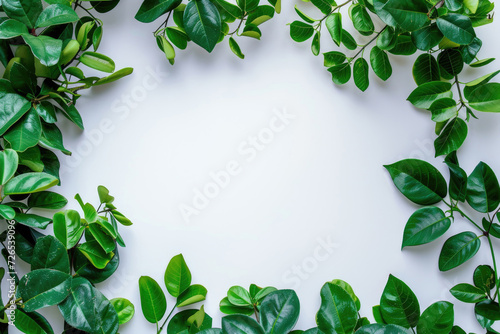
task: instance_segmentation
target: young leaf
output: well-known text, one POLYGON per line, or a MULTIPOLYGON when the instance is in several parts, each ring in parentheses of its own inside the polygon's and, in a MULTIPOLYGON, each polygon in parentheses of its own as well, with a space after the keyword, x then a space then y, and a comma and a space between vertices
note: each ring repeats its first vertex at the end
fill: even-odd
POLYGON ((207 293, 207 289, 201 285, 196 285, 196 284, 188 287, 177 299, 176 307, 182 307, 186 306, 205 300, 207 293))
POLYGON ((251 297, 248 291, 242 287, 240 286, 232 286, 228 291, 228 299, 230 303, 236 306, 242 307, 245 306, 251 306, 252 304, 251 297))
POLYGON ((245 57, 246 56, 242 53, 241 49, 233 37, 230 37, 229 40, 229 44, 230 48, 234 54, 240 58, 240 59, 244 59, 245 57))
POLYGON ((87 66, 102 72, 112 73, 115 69, 115 65, 114 61, 110 58, 106 56, 99 53, 87 51, 83 53, 79 58, 80 62, 87 66))
POLYGON ((115 298, 110 300, 110 302, 113 306, 116 312, 118 317, 119 325, 125 324, 126 323, 131 320, 135 313, 135 308, 133 304, 127 299, 123 298, 115 298))
POLYGON ((79 212, 72 210, 66 210, 68 211, 59 212, 55 214, 53 218, 54 230, 54 235, 67 249, 71 249, 77 244, 83 234, 84 228, 81 224, 79 212))
POLYGON ((142 276, 139 280, 139 285, 141 304, 142 311, 144 316, 148 322, 153 323, 158 323, 163 317, 166 311, 167 305, 166 299, 164 294, 162 290, 156 281, 150 277, 146 276, 142 276))
POLYGON ((165 274, 165 284, 169 293, 174 297, 178 297, 182 293, 190 286, 191 282, 191 274, 182 254, 180 254, 173 257, 170 261, 166 269, 165 274))

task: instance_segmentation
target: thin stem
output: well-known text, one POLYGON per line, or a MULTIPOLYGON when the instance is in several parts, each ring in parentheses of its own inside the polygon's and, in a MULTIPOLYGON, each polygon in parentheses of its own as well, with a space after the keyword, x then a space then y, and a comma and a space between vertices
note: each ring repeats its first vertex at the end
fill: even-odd
POLYGON ((499 286, 500 282, 498 276, 497 264, 496 262, 495 253, 491 239, 490 234, 486 235, 489 244, 492 257, 493 264, 494 268, 495 276, 495 287, 496 285, 495 299, 498 295, 500 286, 499 288, 499 286))
POLYGON ((238 32, 241 27, 247 16, 247 14, 244 14, 238 26, 233 32, 227 34, 230 36, 231 36, 238 32))
POLYGON ((446 205, 450 207, 451 210, 455 211, 460 213, 460 215, 468 220, 482 232, 487 232, 483 229, 477 224, 468 216, 460 209, 457 205, 453 206, 445 201, 443 199, 443 201, 446 205))
MULTIPOLYGON (((5 306, 0 309, 0 313, 4 312, 9 306, 14 298, 15 296, 14 294, 10 299, 5 305, 5 306)), ((17 298, 19 299, 15 299, 14 303, 16 304, 22 300, 22 298, 17 298)))
POLYGON ((332 11, 328 14, 324 16, 320 21, 319 19, 319 24, 320 24, 329 16, 337 10, 338 10, 344 6, 352 2, 354 0, 349 0, 337 6, 333 7, 332 11))
POLYGON ((172 11, 170 11, 167 16, 166 20, 160 24, 160 25, 154 32, 154 36, 157 36, 162 29, 166 29, 167 25, 172 13, 172 11))
POLYGON ((455 77, 455 83, 457 87, 458 92, 461 105, 459 110, 457 112, 464 106, 465 106, 465 103, 462 94, 459 81, 458 78, 457 74, 455 77))
POLYGON ((162 331, 167 322, 173 313, 176 307, 177 306, 174 306, 169 314, 159 329, 158 331, 157 329, 157 334, 160 334, 162 331))
POLYGON ((360 54, 365 50, 365 48, 378 38, 378 36, 387 28, 387 24, 382 30, 375 35, 367 44, 363 45, 363 47, 351 58, 351 62, 353 60, 360 54))
POLYGON ((78 2, 76 2, 75 4, 75 8, 76 10, 76 6, 77 6, 83 9, 88 15, 92 17, 93 20, 101 25, 103 23, 93 15, 88 9, 83 6, 78 2))

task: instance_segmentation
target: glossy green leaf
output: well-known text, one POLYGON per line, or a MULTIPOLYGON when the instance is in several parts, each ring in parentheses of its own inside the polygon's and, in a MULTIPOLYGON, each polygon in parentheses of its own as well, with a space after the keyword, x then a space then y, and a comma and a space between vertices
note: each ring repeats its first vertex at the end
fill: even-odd
POLYGON ((115 65, 114 61, 110 58, 106 56, 99 53, 87 51, 81 54, 79 58, 80 62, 87 66, 102 72, 112 73, 115 69, 115 65))
POLYGON ((29 112, 24 115, 18 122, 5 133, 4 138, 11 144, 11 148, 19 152, 23 152, 29 148, 35 146, 38 142, 41 136, 42 130, 40 118, 35 110, 32 108, 29 112))
POLYGON ((113 305, 118 317, 119 325, 125 324, 131 320, 135 313, 135 308, 133 304, 127 299, 123 298, 115 298, 111 300, 110 301, 111 305, 113 305))
POLYGON ((216 6, 212 4, 209 0, 194 0, 189 2, 184 12, 184 23, 186 32, 190 39, 197 44, 209 52, 213 50, 219 38, 221 31, 221 18, 216 6))
POLYGON ((449 238, 444 244, 439 257, 439 269, 442 271, 447 271, 457 267, 469 260, 476 254, 480 247, 481 243, 478 236, 472 232, 463 232, 449 238))
POLYGON ((376 46, 371 49, 370 55, 370 62, 373 70, 378 77, 384 81, 386 81, 392 74, 392 67, 389 60, 387 53, 379 48, 380 47, 376 46))
POLYGON ((94 240, 88 241, 78 246, 78 250, 81 251, 84 256, 98 269, 104 269, 108 264, 114 256, 114 252, 107 252, 107 253, 103 250, 98 242, 94 240))
POLYGON ((113 236, 110 235, 108 231, 101 226, 100 224, 96 223, 92 223, 88 225, 88 230, 92 235, 98 243, 101 246, 105 253, 109 253, 113 251, 115 248, 115 242, 113 236))
POLYGON ((50 324, 43 316, 36 312, 26 313, 19 309, 15 309, 15 319, 14 324, 17 329, 23 333, 30 334, 55 334, 50 324))
POLYGON ((299 17, 307 23, 314 23, 315 21, 316 20, 307 15, 298 8, 296 4, 294 8, 295 10, 295 11, 299 16, 299 17))
POLYGON ((55 177, 46 173, 38 173, 35 172, 31 173, 25 173, 17 176, 13 178, 4 185, 4 193, 7 195, 21 194, 25 194, 37 192, 45 190, 57 184, 60 181, 55 177))
POLYGON ((419 321, 420 313, 420 307, 417 298, 413 292, 405 283, 394 276, 390 275, 381 298, 380 305, 383 319, 389 323, 398 325, 406 328, 415 327, 419 321))
POLYGON ((325 20, 325 24, 333 40, 339 47, 342 41, 342 17, 340 13, 333 13, 328 16, 327 16, 325 20))
POLYGON ((354 62, 353 69, 353 75, 354 81, 356 85, 361 91, 365 91, 368 88, 369 84, 369 66, 367 61, 363 58, 359 58, 354 62))
POLYGON ((14 19, 23 23, 30 29, 34 28, 35 23, 43 8, 41 0, 6 0, 2 2, 2 6, 3 10, 9 18, 14 19))
POLYGON ((332 51, 324 53, 323 52, 324 60, 324 66, 327 67, 331 67, 333 66, 342 64, 346 60, 346 56, 342 53, 337 51, 332 51))
POLYGON ((413 77, 415 81, 418 86, 428 82, 436 81, 440 81, 440 76, 439 67, 437 62, 433 55, 429 54, 421 54, 416 60, 414 64, 412 69, 413 77))
POLYGON ((24 306, 23 310, 27 312, 31 312, 41 308, 58 304, 62 302, 68 295, 70 291, 71 281, 71 277, 70 275, 60 271, 51 269, 39 269, 30 272, 21 278, 18 288, 18 295, 22 298, 24 306))
POLYGON ((486 83, 481 85, 472 91, 468 97, 469 105, 473 108, 479 111, 488 112, 500 112, 500 83, 486 83))
POLYGON ((439 29, 436 23, 431 24, 423 27, 411 33, 412 40, 416 47, 420 50, 425 51, 429 51, 440 43, 443 39, 444 35, 439 29))
POLYGON ((237 306, 251 306, 252 304, 250 293, 247 290, 240 286, 232 286, 228 291, 228 299, 231 304, 237 306))
POLYGON ((13 38, 16 37, 20 36, 28 32, 26 25, 16 20, 10 19, 8 19, 0 23, 0 40, 13 38))
POLYGON ((377 38, 376 43, 376 45, 379 49, 384 50, 389 50, 393 48, 396 42, 397 36, 396 36, 394 28, 390 27, 391 26, 386 26, 377 38))
POLYGON ((4 79, 0 79, 0 135, 2 135, 15 123, 27 112, 31 109, 31 103, 23 97, 17 94, 13 89, 9 81, 4 79))
POLYGON ((318 30, 318 32, 316 32, 313 38, 311 45, 311 49, 312 53, 316 56, 318 56, 320 52, 320 46, 321 34, 318 30))
POLYGON ((393 164, 384 166, 389 172, 394 183, 401 193, 414 203, 422 205, 432 205, 442 200, 447 195, 447 187, 445 179, 438 170, 427 162, 415 159, 406 159, 393 164))
POLYGON ((181 2, 181 0, 145 0, 141 5, 138 11, 135 16, 135 19, 139 21, 144 23, 148 23, 152 22, 167 12, 172 10, 178 6, 181 2))
POLYGON ((374 31, 374 25, 372 20, 365 7, 358 4, 356 4, 352 6, 351 5, 349 13, 355 29, 361 34, 366 36, 367 35, 371 35, 374 31))
POLYGON ((11 220, 15 218, 16 213, 12 207, 6 205, 0 204, 0 217, 2 217, 4 219, 11 220))
POLYGON ((332 75, 332 81, 336 84, 342 85, 343 84, 347 83, 350 79, 352 74, 351 71, 351 67, 349 63, 344 63, 342 64, 333 66, 327 69, 332 75))
POLYGON ((265 333, 261 326, 254 319, 247 316, 241 315, 230 315, 222 318, 222 334, 263 334, 265 333))
POLYGON ((3 185, 13 177, 18 167, 18 162, 19 160, 17 152, 11 149, 6 149, 0 152, 0 185, 3 185))
POLYGON ((351 50, 355 50, 358 46, 356 41, 353 37, 347 30, 343 29, 342 32, 342 43, 347 49, 351 50))
POLYGON ((67 200, 64 196, 53 192, 47 191, 36 193, 31 195, 28 200, 28 206, 31 208, 35 208, 50 209, 55 210, 63 208, 67 204, 67 200))
POLYGON ((489 64, 495 60, 495 58, 485 58, 487 59, 482 59, 469 64, 469 66, 474 67, 481 67, 485 66, 489 64))
POLYGON ((73 248, 78 242, 83 234, 84 228, 81 224, 79 212, 72 210, 66 210, 68 211, 59 212, 55 214, 53 218, 54 232, 54 236, 68 249, 73 248))
POLYGON ((451 78, 459 74, 462 70, 464 61, 462 55, 458 50, 454 49, 448 49, 441 52, 438 56, 438 61, 441 71, 441 77, 442 75, 444 78, 443 71, 451 78))
POLYGON ((37 28, 68 23, 71 23, 79 20, 79 18, 75 11, 69 5, 63 4, 52 4, 45 8, 37 19, 36 24, 37 28))
POLYGON ((415 106, 419 108, 426 109, 430 108, 434 101, 444 98, 452 98, 453 94, 451 91, 451 84, 447 82, 435 81, 425 83, 416 88, 409 96, 407 100, 411 102, 415 106))
POLYGON ((439 17, 436 22, 439 29, 443 34, 447 38, 451 41, 460 45, 466 45, 472 42, 475 36, 475 34, 470 18, 464 15, 451 13, 446 15, 439 17))
POLYGON ((337 284, 327 283, 321 288, 321 306, 316 318, 318 328, 325 333, 352 333, 354 330, 358 319, 357 308, 355 302, 349 293, 337 284))
POLYGON ((177 299, 176 307, 182 307, 186 306, 205 300, 207 293, 207 289, 201 285, 195 285, 197 284, 189 286, 177 299))
POLYGON ((236 41, 235 41, 233 37, 230 37, 229 40, 229 44, 230 48, 234 54, 240 58, 240 59, 244 59, 245 57, 236 41))
POLYGON ((67 299, 59 305, 59 309, 64 318, 65 322, 74 328, 94 334, 109 333, 117 333, 119 322, 117 313, 110 302, 101 292, 91 285, 89 281, 80 277, 73 279, 71 286, 71 291, 67 299))
POLYGON ((335 3, 335 1, 331 0, 311 0, 311 3, 320 10, 323 14, 327 15, 331 13, 332 9, 332 7, 335 3))
POLYGON ((73 265, 75 273, 75 277, 78 276, 83 277, 87 279, 93 283, 100 283, 104 281, 110 277, 117 269, 119 265, 119 254, 117 249, 113 250, 115 254, 108 264, 106 265, 104 269, 97 269, 80 250, 76 249, 74 255, 74 260, 73 265))
POLYGON ((467 136, 468 132, 468 128, 466 122, 460 118, 456 117, 449 122, 445 128, 441 133, 434 143, 435 150, 436 152, 436 156, 446 155, 452 152, 457 150, 461 147, 467 136))
POLYGON ((266 333, 267 334, 274 334, 287 333, 293 329, 298 319, 300 311, 299 299, 293 290, 279 290, 269 293, 264 299, 260 308, 260 322, 266 333))
POLYGON ((438 301, 429 306, 422 314, 419 320, 417 327, 417 332, 420 333, 445 334, 450 334, 453 326, 454 320, 454 313, 453 304, 443 301, 438 301))
POLYGON ((41 64, 48 67, 58 64, 62 49, 63 44, 62 40, 55 39, 51 37, 42 35, 38 36, 34 36, 27 34, 22 35, 24 40, 30 47, 35 57, 39 59, 41 64))
POLYGON ((452 199, 462 202, 465 202, 466 198, 467 186, 467 176, 466 172, 455 163, 451 161, 447 157, 444 162, 448 165, 450 172, 449 194, 452 199))
POLYGON ((475 270, 473 274, 473 281, 475 286, 483 290, 484 292, 489 293, 495 286, 495 273, 493 269, 488 265, 479 265, 475 270))
POLYGON ((440 237, 448 230, 451 225, 451 221, 440 208, 434 207, 426 207, 418 210, 410 217, 405 227, 403 238, 402 248, 409 246, 414 246, 428 243, 440 237))
POLYGON ((139 287, 141 302, 141 306, 143 314, 147 321, 151 323, 158 323, 163 317, 166 311, 167 305, 166 299, 164 294, 162 290, 156 281, 150 277, 146 276, 142 276, 139 280, 139 287))
POLYGON ((190 286, 191 282, 191 274, 182 254, 180 254, 173 257, 170 261, 166 269, 164 277, 166 287, 169 293, 174 297, 178 297, 190 286))
POLYGON ((236 306, 231 303, 228 298, 229 297, 224 297, 226 298, 222 299, 219 305, 220 311, 225 314, 237 314, 250 315, 254 314, 254 311, 253 306, 236 306))
MULTIPOLYGON (((489 300, 486 300, 476 304, 474 308, 476 318, 481 326, 485 328, 492 326, 494 322, 500 320, 500 308, 497 302, 489 300)), ((487 333, 491 333, 490 329, 487 333)))
POLYGON ((450 98, 443 98, 433 102, 429 109, 431 111, 432 115, 431 119, 436 122, 443 122, 447 121, 451 118, 456 117, 458 112, 457 107, 457 103, 454 99, 450 98))
POLYGON ((296 42, 303 42, 313 36, 314 32, 314 28, 309 24, 299 21, 295 21, 290 24, 290 35, 292 39, 296 42))
POLYGON ((450 293, 456 298, 461 301, 467 303, 476 303, 487 299, 486 292, 481 289, 472 285, 466 283, 462 283, 456 285, 450 289, 450 293))
POLYGON ((16 213, 16 215, 15 220, 19 223, 26 226, 37 228, 44 229, 51 223, 51 219, 41 216, 33 214, 16 213))
POLYGON ((33 252, 33 256, 31 262, 31 271, 39 269, 54 269, 70 274, 70 267, 69 258, 66 249, 62 243, 51 235, 49 235, 37 240, 33 252))
POLYGON ((469 177, 467 183, 467 201, 471 207, 480 212, 485 213, 494 211, 500 205, 500 186, 497 177, 491 168, 483 162, 480 162, 476 167, 469 177))
POLYGON ((388 0, 383 7, 383 10, 389 14, 397 25, 403 29, 409 31, 413 31, 418 29, 422 27, 425 23, 429 21, 427 14, 428 10, 426 5, 424 1, 420 0, 408 0, 404 1, 396 0, 388 0))

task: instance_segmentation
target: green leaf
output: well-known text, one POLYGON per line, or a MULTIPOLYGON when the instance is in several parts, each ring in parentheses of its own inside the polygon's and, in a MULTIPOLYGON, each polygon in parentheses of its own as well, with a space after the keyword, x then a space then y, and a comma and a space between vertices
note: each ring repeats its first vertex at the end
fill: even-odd
POLYGON ((191 309, 182 311, 174 315, 174 316, 170 321, 167 327, 167 333, 196 333, 200 330, 206 329, 210 329, 212 326, 212 321, 211 317, 206 314, 203 307, 199 310, 191 309))
POLYGON ((420 313, 420 307, 417 298, 413 292, 405 283, 394 276, 390 275, 387 283, 382 295, 380 305, 383 319, 389 323, 398 325, 406 328, 415 327, 419 321, 420 313))
POLYGON ((174 45, 180 49, 184 50, 187 46, 188 41, 188 37, 184 30, 180 28, 176 27, 168 27, 166 31, 167 35, 167 36, 174 45))
POLYGON ((134 315, 135 311, 135 307, 134 306, 128 299, 122 298, 115 298, 111 300, 110 301, 111 305, 113 305, 118 317, 119 325, 125 324, 126 323, 130 321, 134 315))
POLYGON ((441 76, 446 76, 443 75, 443 71, 451 78, 459 74, 462 70, 464 61, 462 55, 458 50, 454 49, 447 49, 443 51, 438 55, 438 61, 441 71, 441 76))
POLYGON ((104 269, 108 264, 114 256, 114 252, 109 252, 107 253, 103 250, 98 242, 94 240, 88 241, 78 246, 78 251, 79 249, 86 258, 98 269, 104 269))
POLYGON ((42 123, 42 135, 40 139, 40 145, 44 147, 59 150, 63 153, 68 155, 72 153, 64 147, 62 134, 58 127, 54 124, 42 123))
POLYGON ((489 64, 495 60, 495 58, 487 58, 485 59, 479 60, 469 64, 469 66, 476 68, 477 67, 481 67, 485 66, 489 64))
POLYGON ((358 319, 357 308, 355 302, 349 293, 337 284, 327 283, 321 288, 321 306, 317 314, 316 320, 319 330, 325 333, 352 333, 354 330, 358 319))
POLYGON ((387 50, 385 51, 392 49, 396 43, 397 36, 396 36, 394 28, 390 27, 391 26, 386 26, 377 38, 376 42, 376 46, 382 50, 387 50))
POLYGON ((40 0, 6 0, 2 2, 2 6, 3 10, 8 17, 16 20, 21 22, 26 25, 30 29, 34 28, 35 23, 43 8, 40 0))
MULTIPOLYGON (((477 320, 482 327, 485 328, 491 327, 494 323, 496 321, 500 320, 500 308, 497 302, 489 300, 485 300, 475 305, 474 309, 477 320)), ((486 333, 492 333, 491 328, 486 333)))
POLYGON ((242 287, 240 286, 232 286, 228 291, 228 298, 229 302, 233 305, 242 307, 243 306, 251 306, 252 304, 251 297, 248 291, 242 287))
POLYGON ((335 1, 331 0, 311 0, 311 3, 320 10, 323 14, 327 15, 331 13, 332 9, 332 7, 335 3, 335 1))
POLYGON ((49 218, 44 217, 32 214, 16 213, 16 215, 14 219, 19 223, 27 226, 37 228, 44 229, 51 223, 51 219, 49 218))
POLYGON ((0 23, 0 40, 13 38, 16 37, 20 36, 23 34, 28 33, 28 29, 27 29, 26 25, 16 20, 10 19, 8 19, 0 23))
POLYGON ((254 10, 258 7, 259 1, 257 0, 238 0, 236 1, 239 7, 244 13, 253 11, 254 10))
POLYGON ((35 312, 26 313, 19 309, 15 309, 15 319, 14 324, 16 328, 20 331, 24 333, 31 334, 54 334, 54 332, 48 321, 41 315, 39 313, 35 312))
POLYGON ((445 179, 437 169, 425 161, 414 159, 406 159, 393 164, 384 166, 389 172, 394 183, 401 193, 414 203, 421 205, 432 205, 442 200, 447 195, 447 187, 445 179))
POLYGON ((342 42, 345 47, 350 50, 354 50, 358 47, 357 43, 350 33, 347 30, 343 29, 342 32, 342 42))
POLYGON ((391 53, 397 55, 410 55, 414 54, 417 50, 410 36, 406 34, 399 35, 396 39, 396 42, 393 48, 388 51, 391 53))
POLYGON ((250 13, 247 18, 247 22, 248 24, 252 24, 257 26, 271 19, 274 17, 275 9, 271 6, 265 5, 261 5, 263 6, 259 6, 250 13))
POLYGON ((312 41, 311 48, 312 53, 316 56, 319 55, 320 51, 320 42, 321 34, 319 31, 315 33, 315 34, 312 41))
POLYGON ((252 318, 242 315, 230 315, 222 318, 222 334, 263 334, 265 333, 261 326, 252 318))
POLYGON ((328 30, 333 40, 339 47, 342 41, 342 17, 340 13, 333 13, 326 17, 325 23, 328 30))
POLYGON ((114 197, 110 195, 109 196, 109 191, 105 186, 99 185, 97 189, 98 190, 98 194, 100 201, 100 203, 113 203, 114 199, 114 197))
POLYGON ((15 218, 16 213, 12 207, 6 205, 0 204, 0 217, 2 217, 4 219, 11 220, 15 218))
POLYGON ((63 24, 75 22, 79 20, 79 17, 73 9, 69 5, 61 4, 52 4, 44 9, 38 18, 36 24, 37 28, 63 24))
POLYGON ((412 31, 416 30, 420 28, 429 21, 427 14, 428 10, 426 5, 424 1, 420 0, 408 0, 404 1, 396 0, 388 0, 383 7, 383 10, 389 14, 397 25, 403 29, 407 31, 412 31))
POLYGON ((460 45, 466 45, 472 42, 475 36, 475 34, 470 18, 464 15, 451 13, 446 15, 439 17, 436 22, 439 29, 443 34, 447 38, 451 41, 460 45))
POLYGON ((178 6, 181 2, 181 0, 145 0, 141 5, 138 11, 135 16, 135 19, 139 21, 144 23, 148 23, 152 22, 164 14, 172 10, 178 6))
POLYGON ((439 269, 442 271, 447 271, 459 266, 470 259, 476 254, 480 247, 481 243, 478 236, 472 232, 463 232, 449 238, 444 244, 439 257, 439 269))
POLYGON ((308 23, 314 23, 315 21, 315 20, 304 13, 295 5, 294 9, 301 19, 308 23))
POLYGON ((11 149, 6 149, 0 152, 0 185, 4 185, 7 181, 11 179, 14 175, 18 167, 18 153, 11 149))
POLYGON ((103 72, 112 73, 115 69, 115 65, 114 61, 110 58, 106 56, 99 53, 87 51, 87 52, 82 53, 79 59, 80 62, 89 67, 103 72))
POLYGON ((479 265, 475 270, 473 274, 473 281, 475 286, 483 290, 484 292, 489 293, 495 286, 495 273, 493 269, 488 265, 479 265))
POLYGON ((456 117, 458 112, 457 108, 457 104, 455 100, 451 98, 443 98, 433 102, 429 109, 431 111, 432 115, 431 119, 436 122, 443 122, 448 121, 451 117, 456 117))
POLYGON ((353 75, 354 81, 356 85, 361 91, 365 91, 368 88, 369 84, 369 66, 367 62, 364 58, 358 58, 355 62, 353 68, 353 75))
POLYGON ((448 123, 446 127, 435 141, 434 145, 436 152, 436 156, 446 155, 450 153, 459 149, 467 137, 468 131, 467 125, 465 121, 460 118, 456 117, 448 123))
POLYGON ((31 173, 25 173, 17 176, 13 178, 4 185, 4 192, 6 195, 25 194, 37 192, 45 190, 57 184, 60 181, 55 177, 46 173, 39 173, 33 172, 31 173))
POLYGON ((98 243, 101 246, 105 253, 109 253, 113 251, 115 248, 115 242, 114 238, 110 235, 108 233, 100 224, 96 223, 92 223, 88 225, 88 230, 92 235, 98 243))
POLYGON ((341 64, 346 60, 346 56, 342 53, 337 51, 333 51, 329 52, 323 53, 324 59, 324 66, 326 67, 330 67, 341 64))
POLYGON ((351 5, 349 13, 355 29, 361 34, 366 36, 371 35, 374 31, 374 25, 372 20, 365 7, 358 4, 356 4, 352 6, 351 5))
POLYGON ((353 288, 346 282, 342 280, 338 279, 335 279, 331 281, 331 283, 339 286, 345 290, 351 297, 354 301, 357 309, 359 311, 361 307, 361 304, 359 299, 354 292, 353 288))
POLYGON ((337 84, 341 85, 346 83, 350 80, 351 76, 351 68, 350 63, 344 63, 342 64, 333 66, 327 69, 332 75, 332 81, 336 84, 337 84))
POLYGON ((51 269, 39 269, 30 272, 21 278, 18 288, 18 295, 22 298, 25 312, 31 312, 41 308, 58 304, 62 302, 68 295, 70 291, 71 281, 72 277, 70 275, 60 271, 51 269))
POLYGON ((469 106, 479 111, 488 112, 500 112, 500 83, 486 83, 481 85, 475 89, 468 95, 469 106))
POLYGON ((487 299, 487 296, 484 290, 481 289, 470 284, 464 283, 456 285, 451 289, 450 288, 450 293, 456 298, 461 301, 467 303, 477 303, 487 299))
POLYGON ((392 74, 392 67, 389 60, 387 53, 379 48, 380 47, 376 46, 371 49, 370 55, 370 62, 373 70, 378 77, 384 81, 386 81, 392 74))
POLYGON ((267 334, 274 334, 287 333, 293 329, 298 319, 300 311, 299 299, 293 290, 279 290, 269 293, 264 299, 260 308, 260 322, 262 326, 267 334))
POLYGON ((74 264, 75 276, 83 277, 87 279, 93 283, 100 283, 104 281, 110 277, 117 269, 119 265, 119 254, 117 249, 114 250, 115 255, 114 256, 104 269, 97 269, 87 258, 82 252, 77 249, 74 254, 74 264))
POLYGON ((169 293, 174 297, 178 297, 190 286, 191 282, 191 274, 182 254, 180 254, 173 257, 170 261, 166 269, 164 278, 166 287, 169 293))
POLYGON ((228 297, 224 297, 226 298, 222 299, 219 305, 220 309, 221 312, 225 314, 237 314, 250 315, 254 314, 254 311, 253 306, 247 306, 243 307, 233 305, 229 300, 228 297))
POLYGON ((467 181, 467 201, 472 208, 479 212, 486 213, 494 211, 500 203, 500 186, 497 177, 491 168, 483 162, 480 162, 469 177, 467 181))
POLYGON ((177 299, 176 307, 182 307, 186 306, 205 300, 207 293, 207 289, 201 285, 196 285, 196 284, 188 287, 177 299))
POLYGON ((78 212, 73 210, 68 210, 56 213, 53 218, 54 231, 54 235, 67 249, 71 249, 77 244, 81 237, 84 231, 84 227, 82 225, 80 220, 80 216, 78 212))
POLYGON ((51 235, 48 235, 37 240, 33 252, 31 263, 31 271, 39 269, 53 269, 61 271, 70 275, 70 264, 68 255, 66 249, 62 243, 51 235))
POLYGON ((435 47, 442 41, 444 36, 439 29, 436 23, 431 24, 423 27, 411 33, 412 40, 416 47, 420 50, 424 51, 428 51, 435 47))
POLYGON ((59 309, 66 323, 75 328, 93 334, 117 333, 119 322, 117 314, 113 306, 107 298, 98 290, 91 285, 89 281, 80 277, 73 279, 71 286, 71 291, 67 299, 59 305, 59 309))
POLYGON ((411 93, 407 99, 409 101, 415 106, 419 108, 426 109, 430 108, 434 101, 444 98, 452 98, 453 94, 451 91, 451 84, 447 82, 434 81, 432 82, 424 83, 418 87, 411 93))
POLYGON ((11 144, 11 148, 19 152, 24 152, 29 148, 35 146, 38 142, 41 136, 42 131, 41 122, 39 117, 36 111, 32 108, 29 112, 22 117, 15 125, 8 130, 4 136, 5 140, 6 140, 11 144))
POLYGON ((47 191, 36 193, 31 195, 28 200, 28 206, 31 208, 37 208, 57 210, 62 208, 66 205, 68 201, 64 196, 53 192, 47 191))
POLYGON ((59 60, 62 50, 63 42, 62 40, 51 38, 53 37, 45 36, 41 35, 36 37, 28 34, 21 35, 24 40, 30 47, 35 57, 39 59, 41 64, 49 67, 57 64, 59 60))
POLYGON ((405 227, 403 238, 402 248, 409 246, 414 246, 428 243, 440 237, 448 230, 451 225, 451 221, 439 207, 426 207, 418 210, 410 217, 405 227))
POLYGON ((57 120, 57 118, 53 104, 50 103, 46 101, 42 101, 41 103, 34 107, 34 108, 42 119, 46 122, 49 123, 55 123, 57 120))
POLYGON ((31 107, 31 102, 19 95, 14 91, 9 81, 4 79, 0 79, 0 135, 2 135, 28 111, 31 107))
POLYGON ((166 299, 164 294, 162 290, 156 281, 150 277, 146 276, 141 276, 139 280, 139 287, 142 311, 144 316, 148 322, 153 323, 158 323, 163 317, 166 311, 167 305, 166 299))
POLYGON ((422 314, 418 323, 417 328, 417 333, 449 334, 452 329, 454 321, 454 315, 453 304, 443 301, 439 301, 429 306, 422 314))
POLYGON ((412 69, 413 77, 417 85, 419 86, 425 83, 435 81, 440 81, 440 74, 438 64, 436 60, 433 55, 429 54, 421 54, 416 60, 414 64, 412 69))
POLYGON ((244 59, 245 57, 236 41, 235 41, 233 37, 230 37, 229 40, 229 44, 230 48, 234 54, 240 58, 240 59, 244 59))
POLYGON ((185 9, 183 18, 186 32, 190 39, 197 44, 209 52, 213 50, 218 41, 221 31, 221 18, 216 6, 212 4, 209 0, 194 0, 189 2, 185 9))
POLYGON ((450 173, 449 194, 452 199, 462 202, 465 202, 466 198, 467 186, 467 176, 466 172, 455 163, 449 160, 449 156, 445 159, 445 163, 449 166, 450 173))
POLYGON ((290 35, 292 39, 296 42, 303 42, 310 38, 314 33, 314 28, 309 24, 299 21, 295 21, 290 24, 290 35))
POLYGON ((110 83, 118 80, 133 73, 133 69, 128 67, 119 70, 115 72, 108 76, 101 78, 94 83, 93 86, 96 86, 110 83))

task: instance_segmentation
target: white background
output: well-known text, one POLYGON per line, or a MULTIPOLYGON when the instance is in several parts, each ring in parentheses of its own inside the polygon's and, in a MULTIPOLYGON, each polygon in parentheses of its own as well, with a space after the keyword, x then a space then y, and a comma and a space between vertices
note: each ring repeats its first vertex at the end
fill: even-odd
MULTIPOLYGON (((410 71, 414 58, 391 56, 394 75, 385 83, 370 73, 371 87, 363 94, 351 83, 343 87, 333 86, 329 72, 324 69, 322 56, 314 57, 310 51, 310 41, 298 45, 290 39, 287 24, 297 19, 292 5, 308 6, 300 1, 284 2, 282 14, 262 26, 263 40, 238 39, 247 59, 241 61, 230 52, 226 39, 211 55, 193 44, 185 51, 178 52, 175 66, 171 67, 156 46, 152 33, 160 23, 142 24, 133 19, 140 1, 122 2, 111 14, 104 15, 104 37, 100 51, 114 58, 118 68, 129 66, 135 68, 134 75, 109 86, 94 89, 78 102, 87 129, 83 132, 65 123, 65 146, 74 153, 71 158, 61 157, 65 170, 59 191, 71 199, 69 208, 78 208, 73 196, 78 191, 87 202, 97 202, 96 186, 105 184, 116 198, 116 206, 134 222, 133 226, 120 229, 128 246, 120 252, 121 264, 117 274, 99 286, 108 298, 127 297, 136 305, 136 317, 120 329, 121 333, 154 333, 155 327, 144 320, 140 307, 138 280, 141 275, 153 276, 164 288, 163 275, 170 257, 180 253, 184 255, 193 275, 193 283, 203 284, 210 291, 204 306, 219 327, 221 315, 217 305, 232 285, 248 287, 249 283, 295 289, 301 300, 301 316, 296 328, 306 329, 314 326, 315 314, 319 307, 319 290, 326 281, 339 278, 350 282, 362 303, 362 315, 372 319, 371 307, 378 304, 389 273, 405 281, 418 296, 422 311, 434 301, 449 300, 455 303, 457 323, 467 331, 482 332, 475 323, 472 306, 458 302, 447 291, 457 283, 470 282, 475 265, 492 262, 485 243, 475 259, 456 270, 441 274, 436 265, 443 239, 424 247, 400 250, 402 234, 406 220, 416 208, 396 190, 383 166, 408 157, 423 159, 435 164, 448 177, 441 159, 434 159, 434 129, 428 113, 414 108, 405 99, 415 86, 410 71), (195 189, 203 189, 211 180, 210 173, 223 170, 230 161, 238 161, 241 171, 198 213, 185 222, 178 208, 183 204, 192 205, 195 189), (275 112, 284 110, 296 117, 250 161, 237 149, 268 126, 275 112), (315 252, 329 238, 334 244, 330 255, 315 257, 315 252), (295 266, 306 272, 302 279, 290 272, 295 266)), ((469 137, 459 154, 463 166, 469 173, 481 159, 500 174, 500 159, 497 153, 500 119, 497 115, 478 113, 480 119, 471 121, 469 137)), ((499 23, 477 29, 484 43, 480 59, 500 55, 498 40, 499 23)), ((465 71, 464 81, 497 70, 498 62, 483 69, 465 71)), ((445 237, 464 230, 476 231, 463 220, 457 220, 445 237)), ((334 50, 325 28, 322 52, 334 50)), ((54 319, 57 309, 43 311, 54 319)), ((169 298, 169 309, 175 302, 169 298)))

